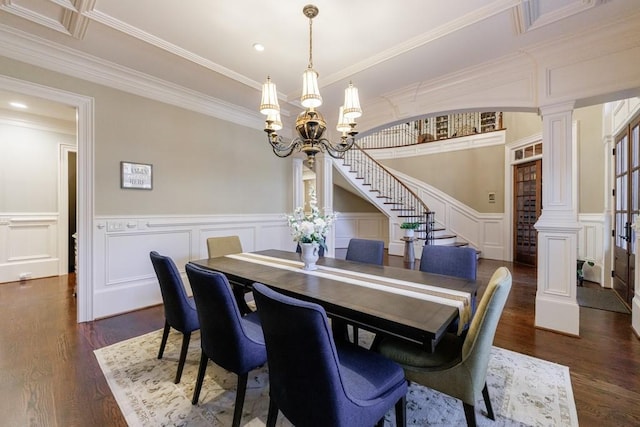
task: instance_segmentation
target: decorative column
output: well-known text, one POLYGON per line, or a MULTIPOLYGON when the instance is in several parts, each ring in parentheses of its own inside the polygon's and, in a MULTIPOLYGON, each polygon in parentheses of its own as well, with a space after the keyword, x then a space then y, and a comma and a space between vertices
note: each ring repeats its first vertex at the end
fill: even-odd
POLYGON ((543 120, 542 203, 543 207, 541 215, 535 226, 538 232, 537 288, 535 314, 535 326, 572 335, 579 335, 579 308, 576 298, 577 289, 576 282, 577 246, 579 226, 577 214, 577 146, 572 134, 572 114, 574 103, 559 104, 540 108, 543 120))
MULTIPOLYGON (((320 209, 323 214, 329 214, 333 212, 333 162, 330 156, 323 154, 317 154, 315 160, 316 186, 316 193, 320 209)), ((327 244, 328 250, 325 254, 330 257, 335 257, 335 229, 336 223, 331 228, 327 237, 327 244)))

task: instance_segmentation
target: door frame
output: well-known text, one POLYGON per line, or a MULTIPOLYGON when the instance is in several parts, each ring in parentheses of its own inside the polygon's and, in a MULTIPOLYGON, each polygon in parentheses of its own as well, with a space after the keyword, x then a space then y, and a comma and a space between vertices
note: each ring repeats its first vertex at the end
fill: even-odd
POLYGON ((505 240, 505 255, 504 259, 509 262, 513 262, 514 248, 514 202, 513 198, 514 166, 521 163, 525 163, 536 160, 542 159, 542 154, 521 159, 516 159, 516 152, 528 146, 542 143, 542 132, 512 143, 505 144, 504 179, 504 196, 505 200, 504 205, 504 227, 503 234, 508 237, 505 240))
POLYGON ((640 189, 636 188, 634 193, 633 174, 638 172, 637 158, 634 168, 633 130, 640 127, 640 113, 633 113, 612 137, 613 152, 612 186, 615 190, 613 199, 612 212, 612 287, 625 302, 632 306, 635 293, 636 271, 636 264, 635 260, 638 255, 637 240, 635 236, 638 232, 635 227, 638 221, 638 213, 637 198, 640 193, 640 189), (619 252, 623 251, 617 242, 617 238, 621 236, 617 221, 619 191, 617 182, 618 144, 626 138, 626 175, 626 208, 625 235, 628 239, 624 249, 626 272, 625 271, 626 280, 622 280, 617 267, 616 258, 619 252), (625 298, 618 291, 620 281, 626 285, 625 298), (632 218, 636 215, 635 220, 632 218))
MULTIPOLYGON (((69 266, 69 247, 68 239, 69 229, 68 225, 69 211, 68 205, 69 197, 69 189, 68 184, 69 174, 68 169, 69 163, 68 159, 71 152, 77 153, 77 147, 73 145, 61 143, 59 146, 58 179, 58 244, 59 266, 58 270, 60 275, 68 274, 69 266)), ((76 181, 76 189, 78 184, 76 181)))
POLYGON ((76 276, 77 290, 77 322, 84 322, 93 320, 93 249, 94 183, 94 98, 6 76, 0 74, 0 89, 20 93, 31 96, 38 97, 70 106, 76 108, 77 163, 78 167, 77 175, 78 237, 78 272, 76 276))
MULTIPOLYGON (((542 203, 542 155, 537 155, 526 159, 528 161, 519 161, 513 164, 512 167, 513 172, 512 177, 515 183, 517 167, 521 165, 533 164, 536 168, 536 205, 535 209, 536 217, 536 223, 540 216, 542 203), (538 211, 537 206, 540 205, 540 212, 538 211)), ((513 248, 513 262, 518 262, 526 265, 530 265, 537 268, 538 263, 537 256, 537 230, 536 233, 536 246, 533 264, 527 264, 522 261, 517 261, 518 257, 518 252, 515 243, 517 240, 517 227, 518 219, 516 216, 518 210, 516 206, 517 189, 513 187, 513 196, 514 196, 512 208, 513 215, 512 234, 512 239, 514 243, 513 248)))

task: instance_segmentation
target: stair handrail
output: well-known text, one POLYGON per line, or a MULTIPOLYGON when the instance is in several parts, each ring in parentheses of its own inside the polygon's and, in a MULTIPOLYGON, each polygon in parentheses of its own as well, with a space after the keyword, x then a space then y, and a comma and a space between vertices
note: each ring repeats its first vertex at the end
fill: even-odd
POLYGON ((503 125, 502 112, 497 111, 472 112, 443 115, 434 114, 407 122, 395 124, 364 136, 360 136, 359 140, 364 150, 393 148, 416 145, 437 141, 445 141, 459 137, 504 130, 503 125))
POLYGON ((360 179, 359 175, 364 175, 360 178, 367 180, 367 170, 372 180, 369 184, 365 181, 365 185, 372 185, 372 190, 379 193, 381 198, 387 199, 383 204, 404 206, 404 208, 390 207, 391 211, 397 212, 398 219, 409 222, 417 222, 422 225, 416 232, 416 238, 425 240, 425 244, 433 244, 434 212, 419 198, 417 194, 401 181, 387 168, 372 157, 356 142, 351 150, 347 151, 342 163, 349 166, 356 165, 356 179, 360 179), (391 184, 400 187, 401 191, 387 191, 391 184), (355 158, 357 152, 364 158, 364 161, 355 158), (382 187, 387 187, 383 192, 382 187))
POLYGON ((387 148, 414 145, 418 143, 420 135, 416 128, 415 121, 413 121, 394 125, 363 137, 360 140, 362 149, 368 149, 387 148), (377 146, 366 147, 367 140, 381 138, 388 142, 381 145, 379 141, 375 144, 377 146))

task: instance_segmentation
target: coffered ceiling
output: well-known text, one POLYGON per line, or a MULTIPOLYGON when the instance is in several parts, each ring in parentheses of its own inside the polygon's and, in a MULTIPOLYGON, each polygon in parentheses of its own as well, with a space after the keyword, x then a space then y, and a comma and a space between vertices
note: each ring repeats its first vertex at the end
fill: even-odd
MULTIPOLYGON (((82 77, 81 59, 120 71, 125 69, 137 77, 165 83, 189 95, 256 118, 261 86, 268 74, 277 85, 285 118, 297 114, 302 71, 307 67, 309 50, 308 21, 302 14, 302 7, 312 0, 245 0, 238 2, 223 0, 190 0, 181 2, 162 0, 0 0, 0 33, 41 44, 47 50, 79 59, 74 75, 82 77), (262 53, 252 49, 256 42, 266 47, 262 53)), ((439 80, 453 73, 523 52, 538 45, 562 40, 591 26, 600 27, 640 12, 640 2, 635 0, 405 0, 352 0, 348 1, 314 0, 320 14, 313 21, 313 63, 320 76, 320 89, 325 101, 323 108, 327 120, 335 122, 334 113, 342 102, 343 90, 351 80, 360 89, 361 102, 367 115, 367 104, 389 104, 388 108, 395 108, 388 95, 404 88, 439 80)), ((20 59, 8 44, 0 44, 0 53, 20 59)))

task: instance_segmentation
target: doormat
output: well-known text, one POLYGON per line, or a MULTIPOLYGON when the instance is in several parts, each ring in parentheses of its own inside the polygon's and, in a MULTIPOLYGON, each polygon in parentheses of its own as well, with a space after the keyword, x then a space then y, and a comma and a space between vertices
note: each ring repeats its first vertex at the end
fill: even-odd
POLYGON ((627 314, 630 314, 631 312, 616 293, 613 289, 601 289, 595 288, 577 287, 577 301, 579 306, 627 314))

